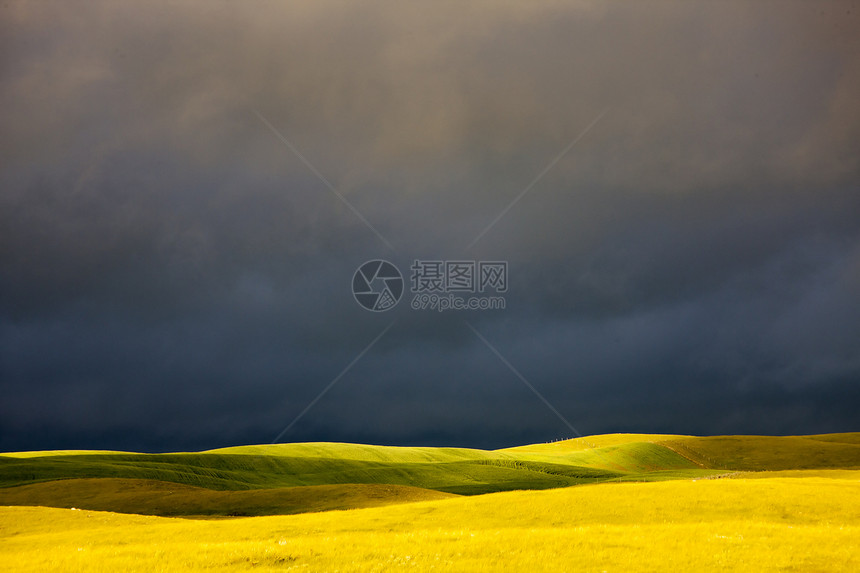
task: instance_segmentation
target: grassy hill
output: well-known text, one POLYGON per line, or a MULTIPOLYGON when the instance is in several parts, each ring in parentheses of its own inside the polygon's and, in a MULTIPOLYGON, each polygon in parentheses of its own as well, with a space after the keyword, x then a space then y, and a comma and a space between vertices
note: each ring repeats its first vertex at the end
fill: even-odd
POLYGON ((80 508, 146 515, 174 516, 195 515, 200 516, 215 515, 238 516, 263 515, 278 515, 383 506, 400 503, 444 499, 457 496, 437 491, 407 486, 376 484, 325 485, 236 491, 219 491, 167 482, 116 478, 89 478, 51 481, 9 488, 3 492, 2 504, 26 506, 56 505, 45 501, 74 501, 80 508))
POLYGON ((660 442, 663 446, 668 447, 704 467, 719 468, 743 471, 770 471, 802 469, 860 468, 860 433, 773 437, 767 436, 722 436, 672 439, 660 442))
POLYGON ((475 451, 471 456, 451 461, 451 456, 443 452, 435 459, 427 460, 423 453, 412 457, 408 451, 401 452, 395 459, 375 461, 339 457, 340 447, 334 444, 330 451, 306 456, 279 454, 272 455, 211 453, 183 454, 81 454, 22 458, 0 456, 0 486, 12 486, 68 478, 122 478, 145 479, 172 482, 218 490, 237 490, 333 484, 381 483, 421 487, 454 493, 479 493, 515 489, 542 489, 617 477, 621 473, 588 467, 579 467, 561 460, 545 461, 519 460, 514 456, 475 451))
POLYGON ((609 481, 658 481, 710 477, 745 471, 860 469, 860 433, 786 437, 736 436, 702 437, 631 434, 613 434, 489 451, 463 448, 395 447, 332 443, 281 444, 233 447, 194 453, 151 454, 77 451, 12 453, 0 455, 0 505, 36 505, 110 510, 161 515, 257 515, 371 506, 422 499, 444 494, 472 495, 514 490, 538 490, 609 481))

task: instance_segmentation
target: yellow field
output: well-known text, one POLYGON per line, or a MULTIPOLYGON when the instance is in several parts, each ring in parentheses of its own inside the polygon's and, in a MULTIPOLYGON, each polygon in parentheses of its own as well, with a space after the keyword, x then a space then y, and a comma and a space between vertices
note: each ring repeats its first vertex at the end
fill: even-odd
POLYGON ((296 515, 205 520, 139 516, 91 511, 28 507, 0 507, 0 563, 10 571, 285 571, 387 571, 395 569, 425 571, 860 571, 860 471, 785 472, 781 478, 756 474, 754 479, 709 479, 644 483, 607 483, 541 491, 516 491, 364 509, 296 515))

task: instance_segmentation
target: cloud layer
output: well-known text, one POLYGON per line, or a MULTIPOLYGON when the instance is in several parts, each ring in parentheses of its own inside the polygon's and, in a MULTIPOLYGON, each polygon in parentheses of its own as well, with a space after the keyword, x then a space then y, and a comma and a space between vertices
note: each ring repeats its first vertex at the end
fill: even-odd
POLYGON ((603 3, 259 3, 36 4, 20 2, 1 7, 0 116, 0 450, 58 447, 192 448, 271 440, 395 318, 398 323, 293 427, 284 439, 499 446, 566 436, 571 432, 467 327, 467 319, 581 432, 664 431, 687 433, 794 433, 853 430, 860 399, 860 71, 855 9, 850 2, 603 3), (510 284, 505 311, 436 313, 410 310, 407 299, 389 313, 374 316, 356 305, 349 290, 352 274, 364 260, 383 257, 406 271, 414 258, 509 260, 510 284), (597 118, 596 122, 471 249, 468 245, 597 118), (395 248, 391 251, 326 185, 330 184, 395 248), (302 155, 304 161, 261 121, 261 116, 302 155))

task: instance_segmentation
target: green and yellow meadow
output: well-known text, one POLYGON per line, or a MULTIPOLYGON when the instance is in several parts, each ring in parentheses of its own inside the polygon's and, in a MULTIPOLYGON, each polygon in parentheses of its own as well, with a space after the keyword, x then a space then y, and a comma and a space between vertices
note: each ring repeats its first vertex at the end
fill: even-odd
POLYGON ((860 571, 860 434, 778 438, 764 437, 603 436, 495 451, 312 444, 252 447, 191 454, 156 455, 76 452, 0 455, 0 476, 6 486, 0 490, 0 563, 10 571, 391 571, 860 571), (363 482, 322 483, 337 466, 366 477, 363 482), (283 468, 272 459, 302 459, 280 483, 276 477, 283 468), (273 471, 253 478, 253 468, 265 467, 268 457, 273 471), (420 476, 419 485, 395 483, 404 476, 420 476), (121 460, 143 455, 150 465, 121 460), (243 464, 219 456, 250 456, 243 464), (188 483, 202 480, 209 468, 210 486, 188 483), (60 477, 59 461, 68 464, 67 477, 60 477), (158 472, 174 480, 155 479, 146 472, 158 472), (547 484, 579 479, 580 483, 547 484), (264 485, 249 487, 254 478, 264 485))

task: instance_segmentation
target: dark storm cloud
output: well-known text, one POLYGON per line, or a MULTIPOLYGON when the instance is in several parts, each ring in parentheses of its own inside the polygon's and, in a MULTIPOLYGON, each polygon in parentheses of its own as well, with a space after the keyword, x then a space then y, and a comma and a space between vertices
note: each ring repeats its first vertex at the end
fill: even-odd
POLYGON ((672 3, 266 3, 22 4, 2 8, 0 275, 0 449, 82 446, 175 449, 272 440, 395 317, 397 323, 284 438, 498 446, 570 435, 567 428, 467 329, 466 318, 581 431, 804 432, 854 429, 860 371, 860 71, 855 9, 849 2, 672 3), (352 274, 361 261, 387 257, 406 270, 414 258, 510 260, 511 286, 505 312, 439 314, 409 310, 407 298, 392 312, 374 316, 355 305, 348 290, 352 274), (396 249, 390 251, 256 115, 269 121, 396 249), (471 249, 466 247, 597 117, 602 119, 471 249))

